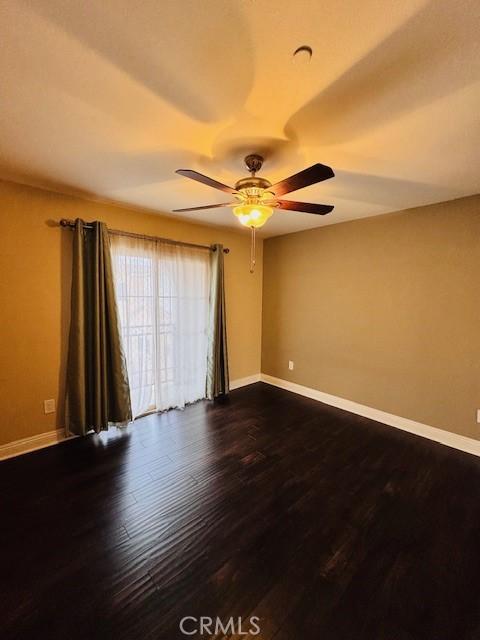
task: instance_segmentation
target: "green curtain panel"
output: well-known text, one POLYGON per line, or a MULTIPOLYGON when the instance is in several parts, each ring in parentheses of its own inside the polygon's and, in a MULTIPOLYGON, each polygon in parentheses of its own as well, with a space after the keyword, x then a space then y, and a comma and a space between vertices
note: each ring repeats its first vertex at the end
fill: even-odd
POLYGON ((210 307, 209 340, 208 351, 206 396, 212 399, 229 392, 229 381, 226 324, 224 279, 224 258, 223 245, 216 244, 211 253, 211 274, 210 307))
POLYGON ((128 376, 121 341, 115 295, 108 229, 104 223, 98 222, 89 223, 87 229, 84 221, 77 219, 74 227, 71 312, 67 374, 67 430, 73 434, 84 435, 92 429, 96 432, 107 429, 110 424, 125 424, 132 419, 128 376))

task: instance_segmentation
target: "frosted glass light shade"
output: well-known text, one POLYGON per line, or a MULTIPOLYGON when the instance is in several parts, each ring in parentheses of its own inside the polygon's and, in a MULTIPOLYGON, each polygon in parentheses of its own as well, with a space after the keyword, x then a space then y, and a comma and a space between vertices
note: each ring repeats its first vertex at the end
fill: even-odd
POLYGON ((241 224, 245 226, 258 228, 263 226, 267 220, 273 215, 273 209, 269 206, 257 204, 245 204, 235 207, 233 210, 234 215, 238 218, 241 224))

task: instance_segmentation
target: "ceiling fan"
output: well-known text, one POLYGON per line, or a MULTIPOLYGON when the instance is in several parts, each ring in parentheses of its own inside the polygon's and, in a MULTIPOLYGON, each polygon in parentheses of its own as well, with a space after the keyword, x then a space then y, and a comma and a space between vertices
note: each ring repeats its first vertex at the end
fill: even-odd
POLYGON ((319 215, 324 215, 330 213, 334 207, 329 205, 300 202, 280 199, 283 195, 331 178, 335 175, 332 169, 328 166, 318 163, 273 185, 269 180, 255 176, 263 164, 264 158, 256 153, 245 156, 245 163, 251 175, 237 181, 234 188, 219 182, 194 170, 184 169, 178 169, 176 173, 230 194, 234 197, 235 201, 231 202, 176 209, 172 212, 182 212, 197 211, 223 207, 233 207, 233 213, 239 220, 241 224, 252 229, 252 244, 251 273, 255 263, 254 253, 255 247, 255 229, 263 226, 277 208, 302 212, 319 215))

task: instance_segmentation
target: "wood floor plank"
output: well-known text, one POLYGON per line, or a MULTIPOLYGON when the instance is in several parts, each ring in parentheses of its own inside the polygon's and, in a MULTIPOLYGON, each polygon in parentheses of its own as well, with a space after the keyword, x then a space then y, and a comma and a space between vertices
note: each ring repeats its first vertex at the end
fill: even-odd
POLYGON ((181 410, 141 418, 127 429, 89 436, 0 463, 0 535, 1 563, 0 634, 2 638, 169 640, 190 637, 180 633, 179 622, 183 616, 231 617, 260 617, 261 636, 230 634, 230 638, 257 637, 267 640, 318 638, 329 640, 480 640, 480 459, 276 388, 259 383, 235 391, 222 401, 197 403, 181 410))

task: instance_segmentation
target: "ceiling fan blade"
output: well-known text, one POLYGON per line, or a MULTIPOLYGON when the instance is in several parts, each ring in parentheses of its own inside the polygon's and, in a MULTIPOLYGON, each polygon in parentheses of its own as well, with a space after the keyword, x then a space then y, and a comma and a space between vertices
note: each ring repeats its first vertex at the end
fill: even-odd
POLYGON ((233 188, 228 186, 198 172, 193 170, 183 169, 179 169, 175 171, 178 174, 189 178, 211 187, 215 188, 228 193, 234 194, 236 192, 233 188))
POLYGON ((172 210, 172 212, 184 212, 202 210, 231 206, 238 205, 238 202, 232 202, 230 203, 220 203, 194 207, 184 208, 172 210))
POLYGON ((273 185, 269 190, 273 191, 277 197, 297 190, 302 188, 325 180, 334 177, 335 174, 331 168, 320 163, 316 164, 273 185))
POLYGON ((321 215, 325 215, 329 213, 333 210, 334 206, 332 205, 317 204, 311 203, 300 202, 283 200, 278 200, 278 208, 313 214, 321 215))

